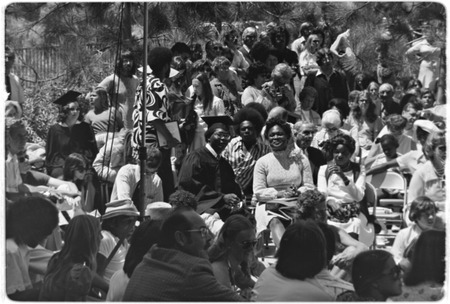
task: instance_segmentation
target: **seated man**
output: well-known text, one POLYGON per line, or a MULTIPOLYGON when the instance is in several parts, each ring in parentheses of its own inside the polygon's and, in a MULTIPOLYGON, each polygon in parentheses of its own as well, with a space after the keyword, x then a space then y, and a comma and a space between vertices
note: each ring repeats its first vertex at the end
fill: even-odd
POLYGON ((141 167, 140 162, 136 164, 127 164, 120 168, 117 174, 111 194, 111 201, 127 199, 132 200, 142 215, 148 204, 155 202, 163 201, 163 187, 161 179, 157 173, 162 161, 162 154, 158 148, 147 146, 146 154, 147 153, 145 182, 141 182, 141 167), (145 187, 145 201, 140 203, 140 192, 139 190, 142 185, 145 187))
POLYGON ((124 301, 194 301, 198 302, 209 301, 241 301, 245 300, 228 288, 220 284, 214 276, 211 265, 208 259, 207 249, 210 241, 209 232, 200 216, 191 207, 179 207, 168 216, 161 226, 161 233, 157 242, 144 257, 142 262, 135 269, 130 279, 123 298, 124 301))
POLYGON ((294 133, 297 147, 301 149, 303 153, 307 156, 310 163, 311 168, 313 176, 313 182, 317 187, 317 180, 319 167, 326 164, 326 160, 321 150, 318 149, 311 146, 312 140, 314 135, 317 131, 316 127, 314 123, 298 121, 294 126, 294 133))
POLYGON ((229 214, 231 209, 239 204, 243 197, 240 186, 235 181, 235 175, 231 166, 224 158, 220 156, 231 138, 228 127, 225 123, 230 124, 232 119, 227 116, 218 116, 214 117, 203 117, 210 126, 204 135, 207 141, 207 145, 192 152, 187 155, 180 170, 178 182, 179 189, 189 191, 195 195, 198 201, 197 212, 201 214, 206 211, 210 213, 218 212, 224 221, 229 214))

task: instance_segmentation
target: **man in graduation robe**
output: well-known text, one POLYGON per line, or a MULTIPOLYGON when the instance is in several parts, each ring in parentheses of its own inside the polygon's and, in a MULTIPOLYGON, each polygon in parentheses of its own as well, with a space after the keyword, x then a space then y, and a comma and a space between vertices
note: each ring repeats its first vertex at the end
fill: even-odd
MULTIPOLYGON (((196 195, 198 202, 197 212, 201 214, 205 212, 218 212, 223 221, 228 214, 231 208, 239 203, 243 197, 240 186, 235 181, 235 176, 232 168, 226 159, 220 156, 227 145, 231 137, 227 125, 222 122, 216 122, 211 125, 205 134, 207 145, 192 152, 187 155, 180 170, 178 184, 180 189, 188 191, 196 195)), ((222 117, 220 120, 227 119, 222 117)))

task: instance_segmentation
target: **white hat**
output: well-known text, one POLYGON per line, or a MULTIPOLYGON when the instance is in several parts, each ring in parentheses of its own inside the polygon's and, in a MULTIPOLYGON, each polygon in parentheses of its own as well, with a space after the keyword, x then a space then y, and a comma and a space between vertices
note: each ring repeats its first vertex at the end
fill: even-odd
POLYGON ((414 131, 416 131, 418 126, 419 127, 421 128, 425 131, 429 133, 437 132, 441 131, 432 121, 425 119, 419 119, 415 121, 413 125, 414 131))
POLYGON ((150 216, 151 219, 155 219, 156 220, 164 218, 167 213, 171 211, 172 207, 169 203, 163 202, 154 202, 147 205, 145 211, 145 216, 150 216))
POLYGON ((128 199, 121 199, 123 200, 118 200, 112 201, 106 204, 106 209, 105 213, 102 217, 103 220, 106 219, 112 218, 118 216, 132 216, 136 217, 140 215, 132 200, 128 199))

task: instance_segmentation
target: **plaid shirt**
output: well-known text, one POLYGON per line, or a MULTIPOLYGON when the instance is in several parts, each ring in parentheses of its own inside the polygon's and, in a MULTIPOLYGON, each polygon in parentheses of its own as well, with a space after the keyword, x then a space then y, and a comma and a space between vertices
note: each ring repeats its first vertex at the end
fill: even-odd
POLYGON ((258 142, 252 146, 250 150, 247 150, 240 136, 239 136, 232 139, 222 153, 222 155, 230 164, 235 174, 236 178, 236 182, 244 189, 250 184, 251 186, 253 179, 253 170, 257 160, 271 151, 270 147, 262 142, 258 142))

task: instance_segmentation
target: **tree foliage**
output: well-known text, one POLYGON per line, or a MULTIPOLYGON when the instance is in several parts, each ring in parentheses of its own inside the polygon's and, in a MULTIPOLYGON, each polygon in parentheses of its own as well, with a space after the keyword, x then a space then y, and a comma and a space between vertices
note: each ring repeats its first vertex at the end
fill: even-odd
MULTIPOLYGON (((445 7, 439 2, 280 2, 147 2, 149 19, 148 32, 150 41, 149 46, 159 45, 170 46, 176 41, 193 42, 221 38, 222 29, 231 24, 240 30, 249 25, 255 25, 260 32, 268 22, 284 24, 291 34, 291 41, 299 36, 299 25, 307 20, 327 32, 327 44, 330 45, 337 35, 347 29, 351 30, 350 41, 357 58, 356 67, 365 72, 375 72, 378 57, 377 48, 389 31, 388 55, 386 60, 399 75, 410 75, 417 72, 417 67, 412 67, 403 56, 408 42, 415 38, 424 21, 428 21, 431 35, 437 46, 445 47, 445 33, 446 14, 445 7)), ((45 138, 46 126, 55 121, 55 109, 49 105, 63 90, 76 88, 85 92, 113 71, 119 51, 127 47, 137 50, 138 57, 142 59, 144 6, 137 2, 84 2, 28 3, 16 2, 7 6, 5 12, 5 43, 17 49, 26 48, 53 47, 57 49, 63 68, 62 77, 47 80, 46 75, 37 75, 35 86, 26 90, 28 99, 25 113, 37 137, 45 138)))

